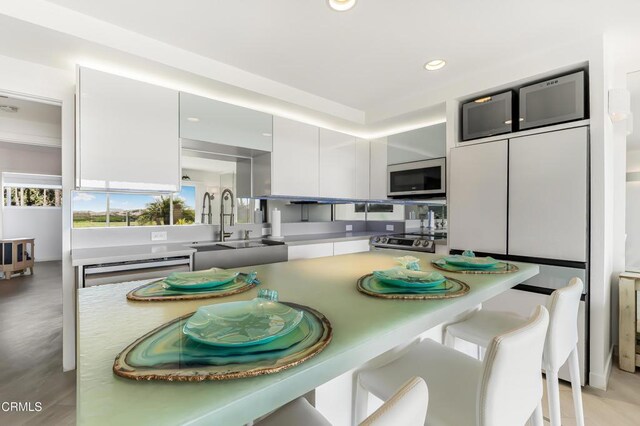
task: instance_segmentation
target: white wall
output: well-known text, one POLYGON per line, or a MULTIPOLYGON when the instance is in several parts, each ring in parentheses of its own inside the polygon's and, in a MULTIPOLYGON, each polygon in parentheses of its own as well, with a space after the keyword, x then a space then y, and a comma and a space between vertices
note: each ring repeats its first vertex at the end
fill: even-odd
POLYGON ((29 173, 34 174, 61 175, 62 170, 61 165, 61 152, 60 148, 54 148, 34 146, 15 143, 7 143, 0 141, 0 172, 29 173))
POLYGON ((58 260, 62 260, 62 232, 61 228, 62 220, 62 209, 54 207, 9 207, 4 209, 3 220, 3 238, 35 238, 35 259, 37 262, 58 260))

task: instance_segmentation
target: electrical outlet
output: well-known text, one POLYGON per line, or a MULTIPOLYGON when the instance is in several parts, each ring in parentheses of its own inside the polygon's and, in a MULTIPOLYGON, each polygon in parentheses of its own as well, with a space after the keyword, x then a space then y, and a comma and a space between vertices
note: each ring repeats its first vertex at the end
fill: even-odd
POLYGON ((389 231, 394 231, 394 225, 392 224, 387 224, 386 226, 386 230, 389 231))
POLYGON ((346 231, 351 231, 353 230, 353 226, 351 225, 346 225, 346 231))
POLYGON ((166 241, 167 239, 167 232, 165 231, 161 231, 157 232, 151 232, 151 240, 154 241, 166 241))

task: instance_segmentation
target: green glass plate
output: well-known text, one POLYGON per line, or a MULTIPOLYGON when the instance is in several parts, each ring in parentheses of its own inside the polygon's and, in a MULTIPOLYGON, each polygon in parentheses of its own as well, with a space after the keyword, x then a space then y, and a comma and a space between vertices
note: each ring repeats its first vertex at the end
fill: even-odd
POLYGON ((172 288, 164 283, 163 280, 154 281, 143 285, 131 291, 127 295, 127 299, 135 301, 157 302, 183 300, 193 300, 223 297, 244 292, 252 289, 257 285, 255 281, 247 282, 244 276, 240 275, 234 280, 228 283, 213 288, 184 290, 176 289, 172 288))
POLYGON ((284 303, 293 309, 303 311, 304 315, 298 326, 289 333, 266 344, 232 348, 211 346, 194 341, 182 332, 184 326, 194 313, 183 316, 161 326, 138 339, 122 351, 115 359, 113 370, 116 375, 136 380, 198 381, 235 379, 275 373, 302 363, 324 349, 329 343, 332 337, 331 323, 320 313, 309 307, 288 303, 284 303))
POLYGON ((497 262, 494 266, 487 268, 480 268, 482 269, 457 266, 447 263, 444 258, 432 261, 432 265, 436 268, 444 271, 467 274, 502 274, 515 272, 519 270, 517 266, 510 263, 502 262, 497 262))
POLYGON ((491 257, 474 257, 458 255, 444 257, 444 261, 449 264, 460 267, 478 269, 484 269, 493 267, 499 262, 491 257))
POLYGON ((375 278, 371 273, 360 278, 357 283, 357 289, 361 292, 368 295, 376 297, 392 299, 414 299, 418 300, 433 299, 444 299, 461 296, 467 293, 470 289, 467 284, 459 280, 447 277, 445 282, 435 287, 425 289, 409 288, 402 288, 386 284, 375 278))
POLYGON ((397 267, 386 270, 373 272, 373 276, 380 281, 386 284, 398 287, 409 288, 434 288, 444 283, 446 279, 442 274, 434 271, 411 270, 403 267, 397 267))
POLYGON ((239 273, 217 268, 213 268, 208 270, 188 272, 174 272, 164 279, 164 283, 174 289, 186 290, 203 289, 208 289, 220 286, 231 282, 236 279, 239 273))
POLYGON ((260 298, 256 298, 249 301, 241 301, 217 304, 200 307, 184 326, 183 331, 190 338, 204 344, 225 347, 238 347, 249 346, 266 343, 285 335, 293 330, 302 320, 303 312, 281 303, 260 298))

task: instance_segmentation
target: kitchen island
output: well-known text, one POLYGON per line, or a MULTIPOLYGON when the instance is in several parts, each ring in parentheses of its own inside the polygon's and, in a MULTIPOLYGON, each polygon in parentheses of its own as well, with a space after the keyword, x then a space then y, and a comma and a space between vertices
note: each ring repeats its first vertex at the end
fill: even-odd
MULTIPOLYGON (((262 284, 258 287, 277 290, 282 301, 310 306, 326 316, 333 326, 333 339, 323 352, 300 365, 273 375, 217 382, 138 382, 115 376, 111 369, 116 355, 132 342, 149 331, 177 317, 194 311, 201 305, 249 299, 256 297, 257 289, 225 298, 193 301, 148 303, 126 301, 126 293, 144 282, 135 282, 80 289, 78 300, 79 317, 78 332, 77 420, 79 424, 188 424, 241 425, 269 412, 291 400, 444 322, 507 290, 538 273, 538 265, 518 263, 519 271, 511 274, 483 275, 451 274, 470 285, 472 291, 459 298, 429 301, 391 300, 370 297, 356 291, 356 279, 374 270, 395 266, 394 257, 407 255, 405 251, 384 250, 340 256, 286 262, 240 269, 257 271, 262 284)), ((423 269, 430 269, 430 261, 442 256, 417 253, 423 269)))

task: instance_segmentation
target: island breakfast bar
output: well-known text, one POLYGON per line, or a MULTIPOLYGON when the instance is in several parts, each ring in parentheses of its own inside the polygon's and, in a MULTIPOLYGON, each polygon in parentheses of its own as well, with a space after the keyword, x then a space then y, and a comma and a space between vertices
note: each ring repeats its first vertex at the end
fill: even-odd
MULTIPOLYGON (((77 420, 79 424, 186 424, 241 425, 267 413, 295 398, 395 347, 538 274, 538 265, 517 263, 519 271, 506 274, 444 274, 463 281, 471 287, 470 292, 462 297, 442 300, 390 300, 371 297, 356 291, 357 278, 374 271, 395 266, 394 257, 407 255, 404 251, 385 250, 331 257, 277 263, 241 269, 246 272, 256 271, 262 284, 248 292, 217 299, 165 302, 133 302, 126 299, 126 293, 144 283, 139 281, 80 289, 78 299, 78 342, 79 360, 77 382, 77 420), (151 330, 177 317, 194 311, 200 306, 255 298, 259 288, 277 289, 281 301, 310 306, 326 316, 333 327, 333 339, 322 352, 302 364, 275 374, 238 380, 191 382, 136 381, 118 377, 112 371, 114 359, 129 344, 151 330)), ((443 256, 416 253, 424 270, 432 269, 430 261, 443 256)))

